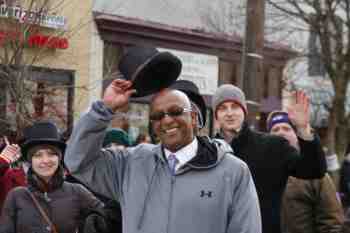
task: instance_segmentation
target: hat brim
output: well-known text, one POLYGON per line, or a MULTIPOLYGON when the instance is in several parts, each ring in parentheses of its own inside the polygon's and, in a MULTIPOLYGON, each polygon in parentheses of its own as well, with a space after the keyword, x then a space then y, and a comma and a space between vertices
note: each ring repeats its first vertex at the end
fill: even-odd
POLYGON ((31 148, 38 145, 50 145, 58 147, 62 152, 62 156, 64 156, 64 154, 66 147, 66 143, 62 142, 62 141, 46 139, 37 139, 33 140, 29 140, 22 144, 21 148, 22 155, 26 161, 28 159, 27 154, 30 148, 31 148))
POLYGON ((203 120, 203 127, 205 126, 206 122, 207 109, 205 101, 203 97, 197 93, 191 91, 185 90, 184 90, 178 89, 183 92, 188 96, 190 100, 196 104, 201 112, 203 120))
POLYGON ((136 89, 138 91, 132 97, 140 97, 149 95, 157 92, 164 88, 169 87, 179 76, 181 72, 182 64, 180 60, 175 56, 168 52, 160 52, 152 58, 139 69, 132 79, 133 84, 132 88, 136 89))

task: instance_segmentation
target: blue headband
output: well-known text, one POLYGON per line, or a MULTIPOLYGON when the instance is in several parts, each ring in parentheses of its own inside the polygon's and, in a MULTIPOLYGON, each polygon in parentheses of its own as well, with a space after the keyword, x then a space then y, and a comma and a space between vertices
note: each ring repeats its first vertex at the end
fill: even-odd
POLYGON ((289 113, 279 112, 281 113, 276 113, 271 119, 268 124, 268 132, 270 132, 272 128, 275 124, 282 123, 287 123, 291 125, 293 128, 293 125, 290 120, 288 114, 289 113))

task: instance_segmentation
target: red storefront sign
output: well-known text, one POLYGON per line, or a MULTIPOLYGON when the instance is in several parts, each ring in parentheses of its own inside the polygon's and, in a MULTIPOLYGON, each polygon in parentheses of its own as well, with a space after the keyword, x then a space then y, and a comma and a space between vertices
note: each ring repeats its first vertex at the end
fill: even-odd
POLYGON ((19 32, 13 31, 1 31, 0 29, 0 46, 4 44, 6 42, 20 42, 30 47, 37 47, 42 48, 42 47, 58 49, 67 49, 69 46, 69 42, 67 38, 55 36, 51 36, 45 35, 38 33, 28 36, 28 38, 24 39, 23 35, 19 32))

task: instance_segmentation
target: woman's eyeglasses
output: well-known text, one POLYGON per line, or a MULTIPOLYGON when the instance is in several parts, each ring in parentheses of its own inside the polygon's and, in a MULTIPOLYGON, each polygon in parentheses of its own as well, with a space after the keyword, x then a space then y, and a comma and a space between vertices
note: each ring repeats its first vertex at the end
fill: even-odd
POLYGON ((166 112, 162 111, 156 112, 151 113, 149 117, 151 121, 158 121, 162 120, 165 116, 174 117, 178 117, 182 115, 182 114, 186 112, 190 112, 193 111, 189 108, 175 107, 177 108, 171 108, 166 112))

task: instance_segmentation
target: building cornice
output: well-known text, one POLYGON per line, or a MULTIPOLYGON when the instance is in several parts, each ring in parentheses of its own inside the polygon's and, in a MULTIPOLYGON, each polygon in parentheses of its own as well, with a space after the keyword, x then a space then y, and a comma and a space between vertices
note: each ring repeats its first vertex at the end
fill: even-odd
MULTIPOLYGON (((161 47, 188 51, 213 55, 218 56, 220 59, 238 61, 240 60, 243 46, 242 38, 236 35, 232 36, 224 34, 206 32, 202 30, 183 28, 139 19, 96 12, 94 12, 94 18, 98 28, 100 35, 104 41, 114 43, 151 45, 157 47, 161 47)), ((277 66, 284 66, 287 61, 298 54, 288 47, 278 44, 266 43, 263 51, 264 63, 277 66)))

